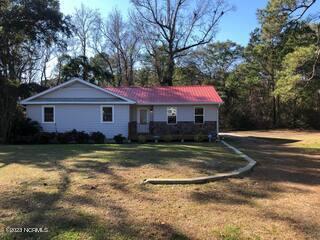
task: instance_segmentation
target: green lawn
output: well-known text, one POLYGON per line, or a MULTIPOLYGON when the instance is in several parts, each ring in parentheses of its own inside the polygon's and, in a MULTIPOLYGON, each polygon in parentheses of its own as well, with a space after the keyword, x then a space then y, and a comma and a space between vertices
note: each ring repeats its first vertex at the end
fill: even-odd
MULTIPOLYGON (((122 194, 144 195, 148 188, 140 184, 144 178, 179 177, 196 177, 235 169, 246 164, 241 158, 225 149, 222 144, 214 143, 201 143, 197 144, 130 144, 118 145, 114 144, 92 145, 28 145, 0 146, 0 228, 9 226, 48 227, 50 233, 24 234, 3 234, 4 239, 17 237, 22 239, 35 237, 61 239, 138 239, 142 237, 135 231, 144 225, 140 223, 129 226, 122 225, 127 213, 124 208, 131 205, 130 199, 122 194), (120 200, 122 206, 117 206, 120 200)), ((179 233, 172 230, 171 235, 179 237, 179 233)), ((155 237, 159 235, 159 230, 154 230, 155 237)), ((143 216, 143 209, 138 213, 143 216)))

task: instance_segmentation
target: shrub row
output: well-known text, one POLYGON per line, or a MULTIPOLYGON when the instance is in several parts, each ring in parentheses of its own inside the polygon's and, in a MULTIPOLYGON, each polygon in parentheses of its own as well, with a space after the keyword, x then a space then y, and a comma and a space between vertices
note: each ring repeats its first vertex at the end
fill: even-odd
MULTIPOLYGON (((17 119, 13 127, 12 134, 10 138, 10 143, 19 144, 41 144, 58 143, 62 144, 73 143, 81 144, 88 143, 104 143, 106 138, 104 134, 100 132, 93 132, 89 134, 83 131, 74 130, 62 133, 55 133, 41 132, 42 129, 38 123, 29 119, 21 117, 22 118, 17 119)), ((145 135, 138 135, 136 140, 140 143, 145 143, 149 140, 169 142, 176 141, 192 140, 196 142, 202 142, 208 140, 208 136, 201 133, 196 134, 198 135, 176 135, 166 134, 161 136, 157 136, 149 137, 145 135)), ((122 144, 126 138, 120 134, 113 137, 115 143, 122 144)))
MULTIPOLYGON (((34 135, 30 136, 16 136, 12 142, 12 143, 17 144, 67 144, 71 143, 76 144, 84 144, 91 143, 100 144, 105 143, 105 135, 100 132, 93 132, 89 134, 83 131, 72 130, 72 131, 62 133, 58 133, 40 132, 34 135)), ((200 142, 208 141, 208 137, 204 135, 198 134, 193 136, 189 136, 184 138, 174 135, 167 134, 157 138, 160 141, 167 142, 179 141, 183 142, 185 140, 200 142)), ((149 140, 154 141, 156 138, 151 138, 145 135, 138 135, 136 140, 140 143, 145 143, 149 140)), ((124 143, 126 138, 120 134, 113 137, 115 143, 120 144, 124 143)))
POLYGON ((31 136, 16 136, 13 141, 13 143, 18 144, 43 144, 58 143, 60 144, 75 143, 79 144, 92 143, 100 144, 105 142, 105 136, 103 133, 99 132, 93 132, 89 134, 83 131, 72 130, 67 132, 62 133, 58 133, 40 132, 35 134, 31 136))
POLYGON ((140 143, 145 143, 149 140, 155 141, 156 140, 162 141, 165 142, 181 141, 182 142, 186 140, 197 142, 202 142, 207 141, 209 140, 208 136, 203 134, 189 135, 184 136, 178 135, 165 134, 165 135, 160 136, 151 138, 145 135, 138 135, 136 140, 140 143))

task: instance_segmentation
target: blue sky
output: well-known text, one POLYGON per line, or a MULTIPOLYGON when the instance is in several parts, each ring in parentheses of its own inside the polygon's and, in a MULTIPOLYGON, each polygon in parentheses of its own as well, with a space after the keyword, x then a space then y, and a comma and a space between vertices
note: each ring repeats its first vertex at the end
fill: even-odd
MULTIPOLYGON (((220 41, 228 40, 228 39, 236 42, 242 45, 246 45, 249 39, 250 32, 254 30, 254 28, 258 26, 258 22, 256 16, 256 12, 258 8, 263 8, 267 5, 267 0, 229 0, 229 3, 234 6, 235 6, 235 10, 225 15, 220 24, 216 39, 220 41)), ((60 0, 61 7, 61 11, 67 14, 72 14, 75 8, 80 6, 82 3, 87 6, 94 9, 99 9, 100 13, 104 16, 108 15, 108 14, 112 9, 117 8, 121 11, 126 15, 130 6, 130 0, 60 0)))

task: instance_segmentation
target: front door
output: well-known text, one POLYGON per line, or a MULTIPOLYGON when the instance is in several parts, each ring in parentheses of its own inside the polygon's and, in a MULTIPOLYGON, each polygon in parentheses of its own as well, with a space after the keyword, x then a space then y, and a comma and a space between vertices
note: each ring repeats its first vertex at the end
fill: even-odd
POLYGON ((140 133, 149 133, 149 112, 148 108, 138 108, 138 112, 137 117, 138 117, 137 126, 137 132, 140 133))

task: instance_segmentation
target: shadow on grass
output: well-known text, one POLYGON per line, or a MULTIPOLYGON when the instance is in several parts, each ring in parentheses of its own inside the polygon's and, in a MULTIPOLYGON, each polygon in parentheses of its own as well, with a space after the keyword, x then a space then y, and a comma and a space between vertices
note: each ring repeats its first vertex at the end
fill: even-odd
POLYGON ((273 138, 269 138, 230 136, 225 136, 226 141, 235 146, 245 153, 252 157, 258 164, 253 171, 248 175, 249 183, 243 182, 237 183, 233 182, 232 184, 226 179, 223 185, 223 188, 199 192, 195 191, 191 193, 190 198, 195 201, 201 203, 205 203, 212 202, 228 204, 254 204, 254 199, 267 198, 272 198, 274 194, 287 191, 306 192, 306 190, 289 187, 280 187, 277 183, 289 182, 290 183, 298 183, 307 185, 316 186, 320 184, 319 172, 320 166, 320 158, 313 154, 301 154, 301 149, 288 147, 284 144, 296 142, 297 140, 273 138))
POLYGON ((28 213, 25 213, 21 218, 6 222, 6 226, 15 227, 46 227, 50 231, 47 233, 7 233, 2 236, 3 239, 17 239, 21 240, 32 239, 91 239, 95 240, 114 239, 169 239, 188 239, 187 236, 174 229, 171 225, 148 222, 140 222, 135 219, 130 218, 127 210, 121 207, 111 200, 104 206, 97 206, 90 198, 74 196, 75 197, 63 198, 62 193, 52 195, 34 192, 29 195, 25 195, 23 199, 16 200, 10 207, 23 211, 28 207, 28 213), (62 207, 59 208, 54 206, 59 201, 63 201, 65 205, 67 200, 74 204, 89 204, 100 208, 101 211, 108 211, 112 216, 112 221, 103 221, 94 215, 90 215, 74 209, 70 209, 62 207), (148 235, 144 235, 140 230, 143 229, 148 229, 148 235), (28 202, 34 202, 33 206, 28 205, 25 200, 26 198, 28 202))
MULTIPOLYGON (((183 145, 178 144, 160 145, 153 144, 139 145, 63 145, 29 146, 0 146, 0 164, 4 167, 14 163, 29 165, 40 168, 46 171, 57 171, 60 175, 57 191, 52 192, 38 191, 30 189, 25 190, 23 194, 18 190, 5 193, 0 196, 0 203, 1 209, 15 210, 19 211, 19 216, 13 219, 8 218, 2 223, 8 226, 38 227, 43 226, 48 227, 50 232, 42 235, 33 233, 27 234, 7 234, 8 239, 50 239, 54 237, 58 239, 86 239, 90 238, 95 239, 189 239, 170 224, 150 221, 145 223, 133 217, 128 208, 107 197, 103 203, 94 198, 108 193, 98 187, 95 191, 101 195, 96 195, 90 192, 91 184, 79 186, 79 192, 81 187, 85 188, 87 194, 71 194, 69 190, 76 182, 71 182, 71 175, 76 174, 91 177, 94 183, 95 178, 106 175, 112 180, 107 182, 109 189, 123 193, 128 199, 133 199, 132 192, 125 179, 119 175, 109 165, 115 165, 126 168, 137 167, 152 163, 160 168, 173 161, 190 166, 195 166, 189 159, 198 158, 200 151, 204 162, 214 156, 219 160, 232 158, 232 156, 225 153, 223 148, 205 144, 183 145), (98 209, 101 213, 111 215, 112 221, 101 219, 93 213, 85 213, 76 208, 79 204, 98 209)), ((280 187, 276 183, 289 182, 313 185, 320 184, 316 170, 319 166, 319 162, 314 155, 303 155, 297 150, 284 146, 286 141, 260 140, 251 138, 232 139, 234 144, 250 156, 257 160, 259 164, 254 171, 249 175, 250 183, 242 182, 234 183, 227 180, 220 187, 190 192, 190 198, 199 204, 214 203, 229 205, 241 205, 245 204, 254 206, 256 199, 274 198, 275 193, 291 190, 280 187)), ((141 192, 149 189, 141 188, 141 192)))
MULTIPOLYGON (((71 175, 84 173, 93 174, 93 180, 96 174, 106 174, 113 180, 109 184, 111 188, 126 194, 129 196, 131 193, 130 189, 125 185, 125 180, 111 169, 110 170, 108 161, 78 160, 82 155, 103 151, 115 151, 107 145, 49 145, 45 146, 7 146, 0 150, 1 154, 0 161, 5 167, 11 164, 18 164, 31 166, 43 169, 45 171, 55 171, 59 173, 59 179, 54 190, 48 191, 44 185, 42 188, 32 188, 41 184, 27 180, 16 189, 3 192, 0 197, 0 216, 2 211, 14 211, 18 214, 13 218, 2 218, 0 222, 6 226, 13 227, 48 227, 49 233, 0 233, 0 238, 7 239, 117 239, 187 239, 189 238, 169 224, 165 223, 161 224, 157 222, 142 222, 130 216, 128 210, 110 198, 106 202, 102 203, 98 201, 90 193, 90 184, 86 190, 88 195, 79 194, 75 195, 69 189, 76 183, 71 181, 71 175), (85 206, 97 209, 102 212, 106 212, 112 216, 110 221, 103 220, 94 214, 89 214, 77 208, 78 205, 85 206)), ((139 164, 146 164, 142 160, 139 164)), ((128 148, 134 148, 133 145, 128 148)))
POLYGON ((257 161, 258 165, 250 177, 252 179, 270 182, 290 182, 311 185, 316 185, 320 184, 319 172, 320 166, 320 154, 319 149, 308 153, 305 152, 303 148, 286 146, 285 144, 290 143, 297 140, 285 139, 263 138, 248 136, 250 137, 228 136, 226 140, 250 156, 257 161))
MULTIPOLYGON (((224 180, 219 184, 215 185, 211 188, 200 191, 192 191, 189 195, 190 199, 195 202, 201 204, 206 204, 215 203, 223 205, 246 205, 255 207, 260 203, 255 200, 266 199, 272 199, 276 201, 278 197, 280 198, 282 193, 295 193, 301 196, 305 194, 314 194, 318 189, 320 182, 319 174, 320 164, 320 155, 319 150, 308 153, 297 147, 289 147, 285 144, 296 142, 296 140, 252 137, 226 136, 225 140, 238 148, 243 152, 253 158, 258 163, 253 172, 246 176, 243 181, 236 181, 224 180)), ((276 214, 276 209, 265 209, 260 206, 258 212, 262 217, 273 220, 283 222, 287 225, 292 226, 297 232, 301 232, 309 239, 318 239, 320 235, 318 230, 320 226, 312 219, 305 221, 301 219, 299 214, 291 216, 276 214)))
POLYGON ((287 224, 292 228, 299 232, 301 232, 306 236, 308 236, 308 239, 319 239, 320 235, 319 229, 320 227, 319 225, 312 222, 312 219, 308 218, 303 218, 290 216, 283 214, 277 214, 271 211, 267 211, 263 213, 263 217, 271 219, 275 221, 278 221, 283 222, 287 224))
POLYGON ((240 205, 245 204, 254 206, 255 205, 254 201, 257 199, 262 199, 269 198, 273 197, 274 193, 277 193, 282 191, 281 189, 275 186, 271 185, 265 185, 247 182, 231 182, 228 180, 224 180, 223 184, 217 185, 216 189, 211 189, 203 191, 195 191, 191 192, 190 197, 192 200, 197 202, 201 204, 212 203, 218 203, 230 205, 240 205))

